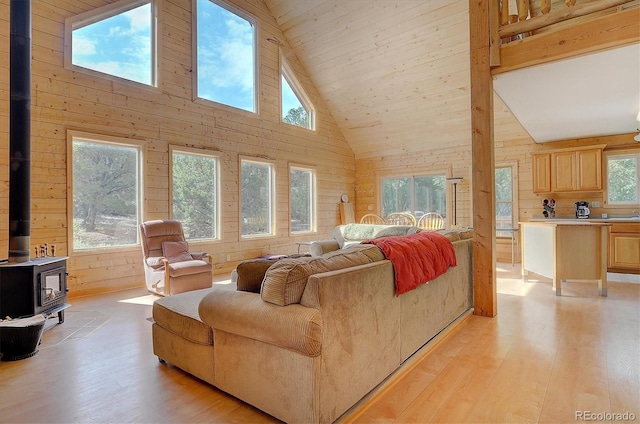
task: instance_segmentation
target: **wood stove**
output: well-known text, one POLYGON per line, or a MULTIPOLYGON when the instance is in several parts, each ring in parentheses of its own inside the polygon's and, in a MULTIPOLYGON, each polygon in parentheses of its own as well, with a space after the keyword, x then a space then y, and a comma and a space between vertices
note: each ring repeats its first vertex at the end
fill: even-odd
POLYGON ((64 309, 70 306, 67 302, 67 286, 66 257, 41 257, 18 263, 0 262, 0 318, 8 316, 12 318, 28 317, 38 314, 50 315, 57 312, 60 324, 64 321, 64 309))

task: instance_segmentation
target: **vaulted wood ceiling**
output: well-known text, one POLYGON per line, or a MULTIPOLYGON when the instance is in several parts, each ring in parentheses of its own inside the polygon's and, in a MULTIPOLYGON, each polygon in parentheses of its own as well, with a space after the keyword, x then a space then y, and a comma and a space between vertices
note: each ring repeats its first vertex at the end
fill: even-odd
POLYGON ((424 151, 425 147, 469 145, 470 141, 470 110, 468 2, 458 0, 404 0, 400 1, 374 0, 264 0, 282 30, 292 51, 303 64, 354 152, 357 158, 424 151))
MULTIPOLYGON (((470 98, 468 1, 455 0, 264 0, 285 36, 286 53, 296 55, 302 63, 358 159, 412 153, 446 146, 452 148, 470 144, 470 98)), ((571 104, 572 116, 567 115, 565 103, 553 100, 554 90, 540 90, 546 100, 542 106, 549 115, 561 117, 556 137, 550 133, 543 141, 630 132, 634 131, 638 111, 629 105, 637 103, 637 93, 632 92, 637 83, 631 71, 631 81, 621 85, 631 87, 624 96, 616 94, 616 106, 624 110, 622 126, 612 130, 610 120, 602 120, 602 125, 596 125, 591 117, 604 107, 599 102, 601 95, 568 96, 577 99, 571 104)), ((597 88, 598 75, 589 84, 578 88, 582 92, 597 88)), ((564 0, 552 0, 552 10, 566 8, 564 0)), ((547 130, 548 122, 540 121, 541 128, 528 128, 532 136, 539 130, 547 130)), ((518 117, 535 119, 541 113, 526 107, 525 112, 534 116, 518 117)), ((538 1, 531 1, 533 15, 540 14, 538 1)), ((509 0, 510 10, 515 10, 516 0, 509 0)), ((616 64, 606 63, 608 69, 615 70, 616 64)), ((520 86, 516 85, 514 96, 518 98, 520 86)), ((577 3, 587 3, 594 0, 578 0, 577 3)), ((585 72, 579 67, 575 73, 585 72)), ((537 91, 538 84, 530 87, 537 91)))

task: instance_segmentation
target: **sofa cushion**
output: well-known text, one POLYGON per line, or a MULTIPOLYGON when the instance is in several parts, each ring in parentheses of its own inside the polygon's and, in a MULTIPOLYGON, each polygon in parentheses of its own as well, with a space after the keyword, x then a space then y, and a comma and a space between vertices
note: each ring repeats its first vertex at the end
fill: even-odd
POLYGON ((398 236, 409 235, 417 233, 422 231, 422 229, 418 227, 414 226, 396 225, 390 225, 383 228, 376 232, 372 238, 376 238, 394 236, 398 236))
POLYGON ((380 237, 391 236, 396 236, 412 234, 422 231, 419 227, 403 225, 371 224, 361 224, 356 223, 352 224, 341 225, 335 228, 332 234, 333 237, 338 243, 341 249, 364 240, 373 239, 380 237))
POLYGON ((285 258, 272 265, 267 271, 262 284, 261 296, 264 301, 282 306, 300 302, 309 275, 316 274, 365 264, 385 259, 382 253, 376 246, 357 244, 341 250, 333 251, 319 257, 285 258))
POLYGON ((258 258, 256 259, 243 261, 236 267, 237 277, 237 290, 256 293, 260 293, 261 286, 267 269, 281 259, 277 258, 258 258))
POLYGON ((183 338, 198 344, 205 345, 213 345, 213 333, 211 327, 201 321, 198 311, 198 307, 201 300, 213 290, 209 288, 207 289, 195 290, 161 298, 155 301, 152 308, 152 315, 155 323, 170 332, 183 338))
POLYGON ((466 239, 473 238, 473 229, 466 228, 464 229, 444 229, 436 230, 437 232, 446 236, 452 242, 466 239))
POLYGON ((306 257, 310 254, 293 254, 295 255, 280 257, 263 257, 244 261, 239 264, 236 269, 236 278, 237 290, 256 293, 260 293, 261 287, 266 271, 274 264, 278 261, 287 257, 290 258, 306 257))
POLYGON ((188 253, 188 243, 185 241, 163 241, 162 244, 162 248, 163 256, 171 263, 181 262, 186 261, 190 261, 194 258, 188 253))

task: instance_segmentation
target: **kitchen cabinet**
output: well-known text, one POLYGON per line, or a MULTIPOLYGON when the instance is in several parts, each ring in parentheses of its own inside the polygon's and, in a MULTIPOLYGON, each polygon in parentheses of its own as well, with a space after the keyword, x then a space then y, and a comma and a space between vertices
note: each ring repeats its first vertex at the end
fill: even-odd
POLYGON ((536 194, 579 191, 602 191, 602 151, 605 145, 599 145, 581 149, 564 149, 551 151, 543 153, 536 153, 532 154, 533 184, 533 190, 536 194))
POLYGON ((602 190, 602 148, 597 148, 595 149, 580 150, 576 152, 577 180, 576 189, 580 191, 597 191, 602 190))
POLYGON ((616 223, 611 226, 609 232, 609 247, 608 270, 611 272, 625 272, 640 273, 640 223, 616 223))
POLYGON ((551 172, 552 192, 573 191, 577 189, 576 156, 576 152, 570 151, 568 152, 559 152, 551 154, 551 172))
POLYGON ((548 152, 543 154, 533 154, 532 160, 533 170, 533 189, 534 193, 547 193, 551 192, 551 156, 548 152))

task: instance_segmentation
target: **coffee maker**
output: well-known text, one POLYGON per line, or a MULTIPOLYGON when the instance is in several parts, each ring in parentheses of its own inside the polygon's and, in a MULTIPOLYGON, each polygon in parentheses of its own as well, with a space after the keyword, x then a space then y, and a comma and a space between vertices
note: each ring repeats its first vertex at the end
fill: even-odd
POLYGON ((580 201, 575 203, 575 214, 576 218, 582 219, 583 218, 589 218, 590 211, 589 207, 589 203, 585 201, 580 201))

